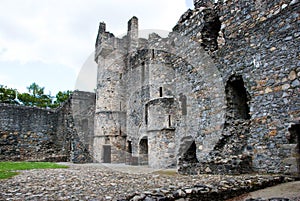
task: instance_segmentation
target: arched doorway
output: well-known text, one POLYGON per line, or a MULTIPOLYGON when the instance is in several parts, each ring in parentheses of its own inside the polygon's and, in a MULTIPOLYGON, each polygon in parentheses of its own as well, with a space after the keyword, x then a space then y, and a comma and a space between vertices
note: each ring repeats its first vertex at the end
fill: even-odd
POLYGON ((143 138, 142 138, 139 144, 139 165, 148 165, 148 139, 149 138, 145 137, 143 138))

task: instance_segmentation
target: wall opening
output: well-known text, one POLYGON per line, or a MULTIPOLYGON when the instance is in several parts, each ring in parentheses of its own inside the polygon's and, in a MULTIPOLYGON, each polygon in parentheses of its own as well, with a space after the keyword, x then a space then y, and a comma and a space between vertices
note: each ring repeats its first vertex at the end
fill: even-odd
POLYGON ((299 141, 300 135, 299 137, 300 131, 300 124, 296 124, 292 125, 289 129, 290 136, 289 139, 289 143, 292 144, 298 144, 299 146, 299 141))
POLYGON ((295 155, 297 162, 298 175, 300 176, 300 124, 294 124, 296 125, 292 125, 289 129, 290 134, 289 141, 290 144, 297 144, 296 149, 296 155, 295 155))
POLYGON ((249 112, 250 112, 248 104, 250 98, 244 86, 244 82, 242 78, 242 76, 232 76, 228 81, 225 88, 227 104, 227 118, 230 119, 250 119, 250 115, 249 112))
POLYGON ((141 81, 142 87, 145 80, 145 64, 144 60, 141 64, 141 81))
POLYGON ((203 46, 205 50, 214 51, 218 49, 218 41, 217 41, 221 27, 221 23, 218 16, 213 12, 208 11, 208 12, 204 14, 204 22, 205 20, 204 26, 201 32, 201 36, 202 40, 201 46, 203 46))
POLYGON ((110 144, 110 139, 107 135, 105 138, 105 144, 110 144))
POLYGON ((127 142, 126 149, 125 164, 130 165, 132 165, 133 164, 132 159, 132 142, 128 140, 127 142))
POLYGON ((171 115, 168 115, 168 126, 170 129, 171 125, 171 115))
POLYGON ((119 126, 119 136, 122 136, 122 128, 123 127, 119 126))
POLYGON ((162 97, 163 95, 163 88, 161 87, 159 87, 159 97, 162 97))
POLYGON ((132 154, 132 142, 131 141, 127 141, 127 152, 131 154, 132 154))
POLYGON ((191 163, 197 163, 199 162, 196 155, 196 144, 194 140, 190 145, 188 149, 187 149, 183 155, 182 161, 183 160, 184 162, 191 163))
POLYGON ((111 163, 111 146, 109 145, 103 145, 103 163, 111 163))
POLYGON ((148 125, 148 107, 146 104, 145 109, 145 124, 148 125))
POLYGON ((182 116, 183 115, 187 115, 187 99, 185 95, 181 94, 180 95, 179 100, 181 103, 182 116))
POLYGON ((139 165, 148 165, 148 139, 149 138, 145 137, 142 139, 141 140, 139 144, 139 165))

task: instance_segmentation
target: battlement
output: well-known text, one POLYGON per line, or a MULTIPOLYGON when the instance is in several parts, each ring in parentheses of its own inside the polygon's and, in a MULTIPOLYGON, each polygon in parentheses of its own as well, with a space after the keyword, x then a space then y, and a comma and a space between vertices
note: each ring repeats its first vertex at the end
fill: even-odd
POLYGON ((127 34, 122 38, 115 37, 112 33, 106 31, 106 25, 104 22, 100 22, 98 33, 95 46, 95 60, 98 64, 98 56, 101 56, 100 55, 105 58, 108 55, 113 51, 117 49, 121 51, 128 52, 134 51, 138 48, 140 39, 138 37, 138 18, 134 16, 128 21, 128 27, 127 34))

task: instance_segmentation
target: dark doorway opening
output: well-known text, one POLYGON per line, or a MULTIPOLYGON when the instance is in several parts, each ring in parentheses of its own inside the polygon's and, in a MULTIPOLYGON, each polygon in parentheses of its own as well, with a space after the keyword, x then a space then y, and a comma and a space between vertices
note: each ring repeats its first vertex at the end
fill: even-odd
POLYGON ((111 145, 103 145, 103 162, 106 163, 111 163, 111 145))
POLYGON ((194 140, 190 145, 189 147, 183 155, 182 161, 183 160, 184 162, 193 163, 197 163, 199 162, 196 155, 196 144, 194 140))
POLYGON ((142 139, 141 140, 139 144, 139 164, 142 165, 148 165, 148 138, 146 137, 142 139))
POLYGON ((244 82, 242 76, 232 76, 228 81, 225 88, 227 104, 227 118, 236 120, 237 119, 250 119, 250 115, 249 112, 250 112, 248 104, 250 97, 246 90, 244 86, 244 82))
POLYGON ((132 165, 132 142, 131 141, 127 141, 126 154, 126 164, 131 165, 132 165))
POLYGON ((289 141, 290 144, 297 144, 296 149, 295 158, 296 156, 297 164, 298 176, 300 176, 300 124, 294 124, 296 125, 292 125, 289 129, 290 134, 289 141))

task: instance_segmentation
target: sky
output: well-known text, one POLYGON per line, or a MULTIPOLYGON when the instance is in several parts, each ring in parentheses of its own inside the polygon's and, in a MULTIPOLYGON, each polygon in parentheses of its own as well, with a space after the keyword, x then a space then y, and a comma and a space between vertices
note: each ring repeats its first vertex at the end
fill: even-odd
POLYGON ((16 89, 21 92, 27 92, 26 87, 35 82, 40 86, 45 88, 45 93, 54 95, 59 91, 73 90, 77 89, 87 91, 92 91, 96 88, 95 84, 96 80, 96 64, 93 60, 93 57, 98 28, 100 22, 105 22, 107 31, 111 32, 116 36, 124 35, 127 31, 127 22, 133 16, 139 17, 139 30, 156 30, 171 31, 181 16, 188 8, 193 8, 192 4, 193 0, 0 0, 0 84, 8 87, 16 89))

